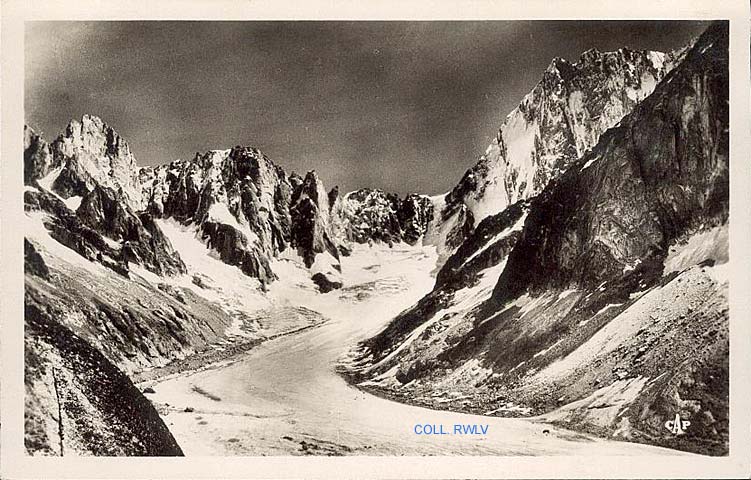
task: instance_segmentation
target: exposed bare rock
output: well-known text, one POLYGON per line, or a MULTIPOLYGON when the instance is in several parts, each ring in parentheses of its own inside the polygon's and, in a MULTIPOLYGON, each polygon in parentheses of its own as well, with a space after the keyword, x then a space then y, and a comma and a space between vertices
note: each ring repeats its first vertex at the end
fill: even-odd
POLYGON ((29 126, 25 125, 24 128, 24 185, 30 185, 35 181, 44 177, 56 166, 55 160, 52 154, 49 144, 29 126))
POLYGON ((594 49, 584 52, 576 63, 571 63, 561 58, 554 58, 537 85, 506 118, 496 137, 475 165, 466 172, 461 180, 446 196, 441 209, 436 212, 442 223, 448 223, 453 237, 462 239, 448 246, 438 245, 451 253, 463 240, 462 233, 472 230, 465 227, 466 222, 453 218, 459 215, 467 217, 466 209, 470 210, 473 228, 488 215, 498 213, 512 203, 535 196, 551 181, 566 171, 570 164, 596 144, 601 134, 615 125, 641 101, 651 94, 658 82, 668 74, 683 57, 685 50, 668 53, 649 51, 635 51, 623 48, 613 52, 600 52, 594 49))
POLYGON ((310 268, 316 284, 324 291, 342 287, 341 276, 341 267, 339 263, 339 251, 331 233, 331 222, 329 213, 328 196, 315 172, 311 171, 306 176, 302 184, 297 187, 293 195, 290 210, 292 221, 292 244, 303 259, 306 267, 310 268))
POLYGON ((25 309, 25 373, 26 399, 25 422, 26 426, 25 447, 30 455, 77 455, 84 454, 108 456, 134 455, 141 456, 182 456, 182 451, 155 409, 123 372, 114 365, 97 349, 56 320, 45 301, 39 297, 34 289, 27 286, 25 309))
POLYGON ((43 259, 34 246, 26 237, 24 240, 24 254, 25 268, 26 272, 46 280, 49 280, 50 273, 48 268, 43 259))
POLYGON ((410 194, 402 200, 397 211, 397 215, 402 233, 402 237, 403 241, 411 245, 415 245, 426 233, 434 214, 432 202, 429 197, 414 194, 410 194))
POLYGON ((246 274, 259 280, 263 284, 267 284, 276 279, 276 275, 272 271, 267 258, 264 253, 248 241, 248 237, 239 230, 230 225, 212 221, 205 221, 201 227, 201 233, 208 246, 218 252, 222 261, 230 265, 238 266, 246 274))
POLYGON ((85 224, 57 197, 43 190, 27 190, 24 194, 25 211, 30 212, 38 212, 48 214, 43 217, 43 224, 53 239, 71 249, 89 261, 97 262, 123 275, 129 274, 127 264, 121 256, 121 250, 113 246, 103 238, 101 234, 85 224))
POLYGON ((62 165, 62 170, 52 185, 52 190, 64 198, 75 196, 83 197, 98 185, 114 189, 120 193, 128 206, 137 211, 143 208, 140 179, 136 162, 126 141, 109 126, 96 116, 84 115, 80 121, 71 121, 62 134, 50 145, 56 164, 62 165))
POLYGON ((420 241, 426 233, 433 217, 433 204, 429 197, 413 194, 401 199, 395 194, 387 193, 377 189, 361 189, 349 193, 337 199, 332 209, 335 234, 341 243, 363 243, 379 242, 391 245, 395 243, 404 242, 413 245, 420 241))
POLYGON ((727 40, 721 30, 712 28, 649 97, 615 127, 608 131, 593 150, 581 158, 557 181, 551 184, 534 202, 522 239, 509 257, 508 264, 499 282, 495 296, 500 300, 512 297, 525 289, 568 285, 593 286, 622 275, 625 267, 663 261, 670 243, 692 229, 724 222, 728 213, 728 91, 727 40))

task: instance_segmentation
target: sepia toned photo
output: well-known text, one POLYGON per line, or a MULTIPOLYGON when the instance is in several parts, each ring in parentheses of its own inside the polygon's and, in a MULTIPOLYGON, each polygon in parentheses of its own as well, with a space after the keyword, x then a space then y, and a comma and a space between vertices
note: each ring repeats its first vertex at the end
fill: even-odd
POLYGON ((655 463, 730 456, 731 263, 730 252, 730 21, 720 18, 673 20, 128 20, 32 20, 23 23, 23 212, 13 226, 23 241, 23 456, 40 457, 540 457, 651 457, 655 463))

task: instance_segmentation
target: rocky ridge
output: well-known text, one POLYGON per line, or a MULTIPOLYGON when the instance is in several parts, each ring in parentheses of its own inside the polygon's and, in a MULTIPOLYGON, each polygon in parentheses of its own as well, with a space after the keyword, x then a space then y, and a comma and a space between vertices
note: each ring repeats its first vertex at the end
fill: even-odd
POLYGON ((483 219, 442 267, 435 289, 412 308, 402 313, 381 333, 362 344, 347 374, 360 386, 402 400, 428 406, 504 416, 542 415, 547 420, 603 435, 714 455, 727 454, 728 438, 728 99, 728 23, 716 22, 680 58, 680 62, 628 114, 602 133, 596 144, 571 160, 566 171, 555 175, 531 198, 483 219), (680 437, 667 434, 663 423, 678 414, 692 421, 692 429, 680 437))
POLYGON ((74 120, 52 144, 48 144, 27 125, 25 129, 25 183, 52 194, 76 214, 83 223, 108 239, 125 243, 119 259, 122 267, 129 261, 140 264, 160 275, 182 273, 179 258, 152 220, 156 218, 173 218, 184 224, 194 226, 198 235, 228 264, 236 266, 265 285, 277 279, 270 262, 290 247, 309 269, 318 264, 311 274, 324 289, 338 288, 339 254, 348 252, 350 243, 417 241, 425 232, 432 216, 430 201, 414 194, 401 201, 397 196, 380 192, 353 192, 340 199, 336 194, 329 198, 315 172, 309 172, 304 179, 287 173, 254 147, 243 147, 199 153, 190 161, 177 160, 163 166, 138 168, 127 144, 112 128, 96 117, 85 115, 80 122, 74 120))

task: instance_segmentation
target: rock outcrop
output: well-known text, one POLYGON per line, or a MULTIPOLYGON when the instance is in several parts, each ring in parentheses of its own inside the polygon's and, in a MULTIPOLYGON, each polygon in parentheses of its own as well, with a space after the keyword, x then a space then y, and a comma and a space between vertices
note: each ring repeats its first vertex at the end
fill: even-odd
POLYGON ((325 191, 322 183, 314 171, 310 171, 295 189, 292 198, 290 213, 292 220, 292 244, 297 250, 298 255, 302 258, 307 268, 311 269, 313 275, 312 280, 325 292, 342 287, 341 274, 341 267, 339 261, 339 251, 331 235, 328 195, 325 191))
POLYGON ((411 245, 415 245, 427 232, 434 215, 434 207, 430 198, 422 195, 410 194, 405 197, 400 203, 397 212, 397 216, 401 230, 401 237, 404 242, 411 245))
POLYGON ((129 271, 127 263, 122 256, 122 249, 105 240, 103 236, 96 230, 83 223, 75 213, 69 209, 61 199, 44 190, 34 191, 27 190, 24 194, 25 212, 30 213, 43 213, 42 222, 51 238, 74 251, 89 261, 100 263, 118 273, 127 276, 129 271))
POLYGON ((121 244, 120 256, 125 262, 138 264, 159 275, 175 275, 186 273, 186 268, 179 255, 155 223, 150 213, 135 214, 118 192, 107 187, 97 186, 84 197, 75 213, 84 225, 121 244))
POLYGON ((29 126, 25 125, 24 128, 24 184, 30 185, 33 181, 46 177, 56 165, 49 144, 29 126))

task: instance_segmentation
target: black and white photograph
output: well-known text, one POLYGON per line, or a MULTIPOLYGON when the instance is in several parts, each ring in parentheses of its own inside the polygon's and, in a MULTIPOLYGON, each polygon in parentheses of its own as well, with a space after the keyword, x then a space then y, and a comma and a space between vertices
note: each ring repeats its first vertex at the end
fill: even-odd
MULTIPOLYGON (((730 162, 731 21, 719 17, 694 19, 254 20, 31 20, 23 23, 23 158, 6 158, 23 177, 23 209, 12 226, 23 238, 23 318, 2 317, 23 328, 23 455, 27 457, 463 457, 632 457, 634 462, 726 457, 731 454, 730 162)), ((747 152, 733 151, 733 175, 747 162, 747 152)))

